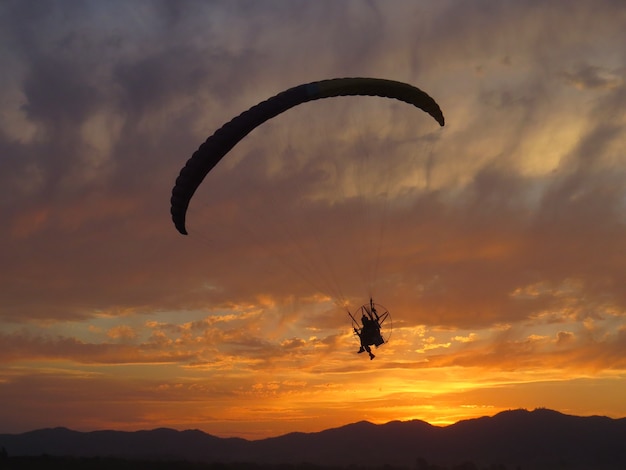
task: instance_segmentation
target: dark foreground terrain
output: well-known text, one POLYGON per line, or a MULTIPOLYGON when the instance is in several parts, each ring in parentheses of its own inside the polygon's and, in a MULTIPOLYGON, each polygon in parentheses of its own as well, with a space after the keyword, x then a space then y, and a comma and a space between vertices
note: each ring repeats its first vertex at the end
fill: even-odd
POLYGON ((19 434, 0 434, 0 448, 5 449, 0 468, 75 468, 88 469, 123 468, 226 469, 290 469, 342 468, 351 469, 370 468, 426 470, 445 469, 497 469, 550 470, 555 469, 626 470, 626 420, 595 416, 589 417, 568 416, 545 408, 532 411, 516 410, 500 413, 494 416, 462 421, 450 426, 438 427, 421 421, 391 422, 383 425, 361 422, 316 433, 295 433, 254 441, 236 438, 220 438, 197 430, 179 431, 170 429, 130 432, 108 431, 78 432, 62 428, 46 429, 19 434))
POLYGON ((209 463, 178 461, 149 461, 120 459, 116 458, 86 457, 81 458, 69 457, 43 456, 25 456, 0 459, 0 469, 15 470, 41 470, 45 469, 74 470, 508 470, 504 464, 493 464, 487 467, 480 467, 471 461, 447 467, 431 464, 422 459, 418 459, 413 467, 396 467, 388 465, 377 467, 372 467, 352 465, 345 467, 332 467, 307 464, 257 464, 244 462, 240 463, 209 463))

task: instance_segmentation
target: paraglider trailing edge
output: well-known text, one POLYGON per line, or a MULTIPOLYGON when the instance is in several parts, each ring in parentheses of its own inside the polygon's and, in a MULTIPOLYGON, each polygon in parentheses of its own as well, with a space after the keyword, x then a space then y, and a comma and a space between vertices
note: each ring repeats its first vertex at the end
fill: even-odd
POLYGON ((414 86, 401 82, 391 80, 371 78, 337 78, 300 85, 282 92, 254 106, 225 124, 204 142, 192 156, 181 170, 171 194, 171 216, 177 230, 182 234, 187 235, 186 224, 186 214, 191 198, 206 176, 229 151, 255 128, 272 118, 295 106, 318 99, 342 96, 376 96, 396 99, 418 107, 430 115, 443 127, 445 122, 440 106, 427 94, 414 86))

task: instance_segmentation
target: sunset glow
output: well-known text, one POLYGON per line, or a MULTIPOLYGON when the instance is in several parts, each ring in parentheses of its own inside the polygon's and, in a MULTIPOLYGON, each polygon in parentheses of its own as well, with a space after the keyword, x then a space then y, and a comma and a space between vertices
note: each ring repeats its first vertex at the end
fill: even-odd
POLYGON ((572 0, 564 10, 561 1, 374 1, 60 2, 47 0, 36 2, 5 1, 0 4, 0 190, 4 229, 0 233, 0 433, 14 433, 58 425, 78 430, 199 429, 215 435, 259 439, 295 431, 312 432, 360 421, 422 420, 440 426, 509 409, 543 407, 574 415, 626 416, 626 58, 626 10, 619 2, 572 0), (189 206, 187 238, 176 232, 169 215, 169 197, 180 168, 205 139, 227 121, 262 100, 295 85, 333 77, 379 77, 415 84, 439 102, 447 121, 443 129, 423 111, 395 100, 367 97, 334 98, 300 105, 255 129, 207 176, 189 206), (375 361, 360 353, 348 315, 371 298, 391 311, 389 343, 375 350, 375 361))

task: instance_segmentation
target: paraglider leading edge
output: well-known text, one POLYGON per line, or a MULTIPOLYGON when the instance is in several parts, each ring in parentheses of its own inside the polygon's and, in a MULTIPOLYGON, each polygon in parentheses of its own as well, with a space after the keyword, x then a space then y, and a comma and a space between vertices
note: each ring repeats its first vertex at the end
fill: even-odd
POLYGON ((191 198, 208 173, 234 146, 259 125, 289 109, 303 103, 319 99, 341 96, 376 96, 396 99, 413 105, 428 113, 443 127, 445 122, 443 114, 438 104, 427 94, 414 86, 401 82, 386 79, 368 78, 337 78, 303 84, 284 91, 254 106, 225 124, 206 140, 185 164, 176 180, 171 196, 171 214, 174 225, 181 234, 187 235, 186 222, 186 214, 191 198))

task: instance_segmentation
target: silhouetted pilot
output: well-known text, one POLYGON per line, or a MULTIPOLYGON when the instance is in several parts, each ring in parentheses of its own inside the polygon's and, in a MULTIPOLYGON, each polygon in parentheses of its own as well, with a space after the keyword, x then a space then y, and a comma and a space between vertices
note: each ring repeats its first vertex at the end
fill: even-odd
POLYGON ((357 333, 360 339, 361 346, 358 352, 359 354, 365 351, 367 351, 370 357, 370 359, 374 359, 375 355, 371 351, 370 345, 374 343, 373 339, 377 333, 378 329, 376 323, 364 314, 361 319, 362 325, 361 331, 357 333))

